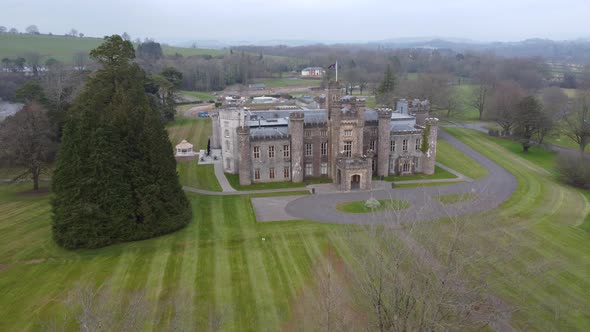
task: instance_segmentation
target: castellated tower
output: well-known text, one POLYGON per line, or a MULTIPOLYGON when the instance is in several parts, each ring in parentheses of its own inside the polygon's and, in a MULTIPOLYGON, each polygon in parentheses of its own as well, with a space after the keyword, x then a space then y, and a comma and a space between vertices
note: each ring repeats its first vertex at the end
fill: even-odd
POLYGON ((297 183, 303 182, 304 171, 303 164, 303 148, 304 114, 301 112, 294 112, 290 114, 289 121, 289 133, 291 140, 291 167, 292 171, 291 178, 292 182, 297 183))
POLYGON ((418 99, 413 100, 409 101, 409 105, 408 109, 410 114, 416 116, 416 124, 421 126, 425 126, 426 120, 428 118, 430 110, 430 105, 428 100, 421 101, 418 99))
POLYGON ((377 109, 378 117, 378 145, 376 153, 377 153, 377 176, 389 176, 390 145, 390 141, 391 109, 377 109))
POLYGON ((220 131, 221 131, 219 119, 219 113, 216 111, 210 112, 210 116, 212 120, 212 126, 211 147, 213 149, 220 149, 221 147, 221 135, 220 131))
POLYGON ((251 171, 251 167, 250 130, 248 126, 241 126, 237 128, 238 141, 239 155, 240 156, 238 168, 239 168, 239 181, 240 185, 250 185, 252 181, 251 178, 252 174, 251 171))
POLYGON ((438 118, 425 118, 425 131, 427 131, 428 145, 428 149, 422 158, 423 172, 425 174, 430 175, 434 174, 435 169, 436 157, 437 140, 438 126, 438 118))
POLYGON ((329 156, 329 177, 336 180, 337 174, 336 160, 339 152, 341 151, 340 146, 340 133, 341 111, 342 106, 341 103, 341 90, 339 84, 333 81, 329 81, 326 98, 326 109, 328 117, 328 126, 329 148, 328 154, 329 156))

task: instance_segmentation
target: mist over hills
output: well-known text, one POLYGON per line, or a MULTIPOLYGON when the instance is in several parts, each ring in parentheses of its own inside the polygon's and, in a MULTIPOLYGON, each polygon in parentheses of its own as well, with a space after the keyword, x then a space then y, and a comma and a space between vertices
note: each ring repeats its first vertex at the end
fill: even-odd
POLYGON ((234 41, 206 40, 198 40, 173 43, 178 46, 189 47, 194 46, 206 48, 227 48, 235 46, 275 46, 282 45, 290 47, 306 46, 319 44, 330 45, 349 45, 362 48, 397 49, 402 48, 415 48, 444 49, 459 52, 477 51, 482 52, 491 52, 497 55, 511 57, 532 57, 539 56, 554 61, 564 61, 580 63, 590 63, 590 37, 580 38, 572 40, 555 40, 539 38, 532 38, 520 41, 514 41, 504 42, 500 41, 492 42, 486 42, 460 38, 434 37, 410 37, 406 38, 395 38, 373 41, 360 41, 356 40, 344 41, 291 40, 268 40, 254 41, 238 40, 234 41))

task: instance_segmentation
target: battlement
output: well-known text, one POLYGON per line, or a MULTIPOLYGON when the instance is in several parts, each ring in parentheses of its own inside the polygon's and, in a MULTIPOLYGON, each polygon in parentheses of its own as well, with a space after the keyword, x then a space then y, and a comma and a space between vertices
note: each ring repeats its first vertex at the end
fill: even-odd
POLYGON ((438 125, 439 119, 437 118, 426 118, 425 123, 428 125, 432 126, 436 126, 438 125))
POLYGON ((354 158, 347 157, 341 154, 337 157, 337 161, 336 163, 338 168, 345 170, 351 170, 366 169, 371 167, 371 158, 366 156, 358 157, 352 157, 354 158))
POLYGON ((302 121, 304 120, 304 116, 303 112, 292 112, 291 114, 290 112, 289 119, 291 121, 302 121))

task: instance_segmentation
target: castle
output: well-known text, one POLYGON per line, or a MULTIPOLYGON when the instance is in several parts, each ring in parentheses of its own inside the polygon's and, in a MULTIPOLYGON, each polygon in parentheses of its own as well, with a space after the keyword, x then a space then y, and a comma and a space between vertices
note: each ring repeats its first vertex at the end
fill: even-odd
POLYGON ((384 177, 389 175, 434 174, 435 167, 438 119, 429 117, 429 101, 414 101, 398 100, 395 112, 387 108, 372 109, 365 107, 364 99, 341 95, 341 90, 336 82, 331 82, 326 91, 325 110, 282 110, 252 111, 236 105, 225 107, 211 114, 213 130, 210 147, 222 150, 222 160, 225 173, 239 174, 240 185, 248 185, 252 183, 285 181, 302 182, 307 179, 323 177, 330 178, 339 190, 370 190, 373 176, 384 177))

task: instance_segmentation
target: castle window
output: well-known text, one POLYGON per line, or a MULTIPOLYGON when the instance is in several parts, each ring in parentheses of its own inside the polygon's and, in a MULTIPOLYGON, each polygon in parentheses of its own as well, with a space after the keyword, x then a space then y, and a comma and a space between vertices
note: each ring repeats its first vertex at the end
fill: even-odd
POLYGON ((311 137, 312 135, 312 131, 310 130, 305 130, 304 135, 306 137, 311 137))
POLYGON ((254 176, 255 180, 260 180, 260 169, 256 168, 258 169, 255 169, 255 173, 254 176))
POLYGON ((290 157, 290 146, 288 145, 284 145, 283 148, 283 157, 286 158, 290 157))
POLYGON ((269 146, 268 149, 268 157, 270 158, 274 158, 275 156, 275 147, 273 146, 269 146))
POLYGON ((305 146, 305 156, 312 156, 313 151, 312 148, 312 144, 310 143, 306 143, 305 146))
POLYGON ((308 176, 313 176, 313 167, 312 163, 306 163, 305 166, 305 175, 308 176))
POLYGON ((269 168, 269 177, 270 179, 274 179, 275 177, 275 169, 273 168, 269 168))
POLYGON ((415 147, 415 151, 420 151, 421 145, 421 140, 420 138, 416 138, 415 147))
POLYGON ((370 150, 371 150, 375 151, 376 149, 376 142, 375 140, 371 140, 370 143, 370 147, 369 145, 370 150))
POLYGON ((395 152, 396 148, 396 144, 395 140, 391 140, 390 143, 390 152, 395 152))
POLYGON ((326 156, 328 154, 327 152, 328 148, 328 144, 327 142, 323 142, 322 144, 321 142, 321 154, 322 156, 326 156))
POLYGON ((226 139, 225 144, 226 151, 229 151, 230 149, 230 143, 228 139, 227 141, 226 139))
POLYGON ((320 136, 323 137, 327 137, 327 130, 321 130, 320 132, 320 136))
POLYGON ((402 150, 404 151, 408 151, 408 140, 406 139, 405 138, 402 142, 402 150))
POLYGON ((344 132, 344 136, 350 137, 351 135, 352 137, 352 130, 345 130, 344 132))
POLYGON ((345 141, 344 144, 344 153, 346 157, 351 157, 352 155, 352 141, 345 141))
POLYGON ((290 168, 288 167, 284 167, 283 170, 283 177, 286 179, 290 177, 290 168))
POLYGON ((230 137, 229 130, 227 129, 225 129, 224 134, 225 137, 228 138, 230 137))
POLYGON ((259 146, 255 146, 254 148, 253 146, 253 158, 255 159, 259 159, 260 157, 260 148, 259 146))
POLYGON ((321 175, 327 175, 328 173, 328 164, 327 162, 323 162, 322 164, 321 162, 321 175))

